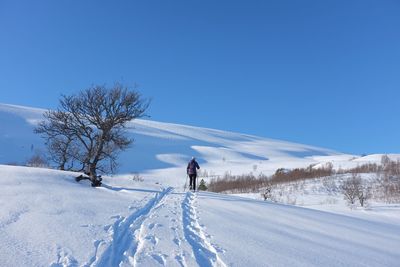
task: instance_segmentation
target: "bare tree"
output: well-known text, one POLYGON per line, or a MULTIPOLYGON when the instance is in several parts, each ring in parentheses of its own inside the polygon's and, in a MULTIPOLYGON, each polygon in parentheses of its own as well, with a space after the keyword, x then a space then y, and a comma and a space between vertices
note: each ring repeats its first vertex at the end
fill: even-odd
POLYGON ((372 189, 370 185, 371 184, 366 181, 361 179, 360 175, 356 173, 352 173, 352 174, 351 178, 347 180, 342 183, 341 188, 343 195, 350 205, 354 205, 357 198, 359 202, 361 207, 364 207, 369 199, 372 197, 371 190, 372 189))
POLYGON ((82 91, 76 95, 66 96, 62 96, 58 109, 54 111, 47 111, 45 114, 45 120, 41 122, 35 130, 35 132, 41 134, 45 140, 53 160, 58 163, 60 168, 65 168, 67 163, 71 164, 75 161, 81 164, 82 168, 89 176, 93 186, 99 186, 101 183, 96 172, 114 172, 117 165, 117 157, 119 152, 127 148, 133 140, 129 139, 126 135, 126 124, 133 119, 143 117, 149 105, 149 101, 143 99, 139 93, 128 88, 118 83, 111 88, 107 88, 104 86, 94 86, 82 91))
POLYGON ((349 205, 354 205, 357 198, 358 198, 361 187, 361 183, 362 183, 360 176, 357 174, 352 174, 352 177, 344 181, 341 186, 341 190, 343 194, 345 199, 347 200, 349 205))

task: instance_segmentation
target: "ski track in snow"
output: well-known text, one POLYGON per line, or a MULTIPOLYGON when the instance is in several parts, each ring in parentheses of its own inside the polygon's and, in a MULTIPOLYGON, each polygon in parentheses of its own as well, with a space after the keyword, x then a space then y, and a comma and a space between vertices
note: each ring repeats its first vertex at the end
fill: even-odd
MULTIPOLYGON (((184 193, 174 193, 171 187, 158 193, 143 206, 127 217, 115 216, 117 219, 113 225, 104 227, 111 233, 111 241, 98 240, 94 242, 95 249, 94 256, 84 266, 88 267, 129 266, 176 266, 180 267, 195 266, 226 266, 218 254, 224 251, 211 244, 209 240, 210 236, 206 234, 204 229, 199 223, 196 211, 196 194, 190 192, 184 193)), ((65 262, 65 258, 61 256, 57 262, 59 267, 65 262)))
POLYGON ((143 224, 138 235, 139 245, 136 253, 132 262, 132 266, 196 266, 195 260, 192 256, 191 246, 185 242, 183 230, 181 205, 184 195, 181 193, 172 193, 163 199, 151 212, 143 224))
MULTIPOLYGON (((221 259, 217 251, 217 248, 212 245, 209 241, 203 229, 199 224, 195 206, 196 194, 189 192, 187 192, 184 201, 182 202, 183 218, 183 224, 185 237, 192 247, 194 255, 196 259, 199 266, 227 266, 221 259)), ((218 248, 218 251, 224 251, 222 250, 218 248)))
POLYGON ((53 267, 138 266, 177 266, 181 267, 206 266, 335 266, 399 266, 400 252, 400 230, 398 205, 384 205, 373 210, 366 209, 340 214, 210 192, 187 193, 171 188, 160 189, 160 185, 152 182, 131 183, 130 179, 112 179, 104 177, 114 185, 92 190, 89 183, 74 183, 75 173, 70 173, 70 180, 65 172, 32 168, 0 165, 2 191, 0 201, 3 208, 0 214, 0 266, 49 266, 53 267), (87 202, 82 202, 81 195, 87 195, 87 202), (393 212, 385 213, 386 208, 394 209, 393 212))
MULTIPOLYGON (((160 203, 165 196, 171 193, 172 188, 170 187, 158 193, 141 208, 127 217, 119 217, 111 228, 112 234, 112 238, 111 242, 102 252, 100 257, 95 256, 95 257, 91 259, 95 261, 86 265, 91 266, 97 266, 101 267, 116 266, 121 266, 132 265, 128 263, 133 259, 138 247, 138 241, 136 237, 137 233, 142 226, 143 222, 151 211, 160 203)), ((105 241, 95 241, 96 250, 96 254, 100 251, 102 246, 106 245, 105 241)))

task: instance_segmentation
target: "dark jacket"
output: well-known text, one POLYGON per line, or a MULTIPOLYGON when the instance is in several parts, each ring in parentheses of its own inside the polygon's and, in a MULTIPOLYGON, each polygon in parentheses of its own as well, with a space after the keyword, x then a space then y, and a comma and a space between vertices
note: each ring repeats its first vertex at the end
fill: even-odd
POLYGON ((194 159, 190 161, 187 166, 187 174, 192 175, 197 175, 197 169, 200 169, 199 165, 196 161, 196 159, 195 161, 194 159))

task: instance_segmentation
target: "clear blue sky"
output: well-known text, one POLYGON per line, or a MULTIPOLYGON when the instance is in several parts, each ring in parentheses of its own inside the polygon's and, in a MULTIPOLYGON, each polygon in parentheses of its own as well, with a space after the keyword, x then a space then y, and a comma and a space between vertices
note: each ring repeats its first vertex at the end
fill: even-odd
POLYGON ((400 0, 369 0, 324 0, 224 1, 220 0, 182 1, 149 0, 143 1, 34 1, 0 0, 0 102, 46 108, 55 108, 61 95, 74 93, 91 85, 121 81, 129 85, 137 83, 142 94, 153 99, 149 113, 151 119, 234 131, 325 147, 348 153, 400 152, 400 0))

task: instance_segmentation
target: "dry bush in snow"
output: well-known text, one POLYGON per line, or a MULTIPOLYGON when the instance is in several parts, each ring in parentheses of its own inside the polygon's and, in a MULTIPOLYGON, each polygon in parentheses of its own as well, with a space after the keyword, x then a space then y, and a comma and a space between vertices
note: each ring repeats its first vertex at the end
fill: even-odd
POLYGON ((290 170, 282 168, 278 169, 275 173, 270 179, 275 183, 284 183, 308 179, 319 178, 333 175, 334 173, 333 167, 331 163, 327 163, 325 166, 318 168, 313 168, 316 166, 311 165, 306 168, 297 168, 290 170))
POLYGON ((376 187, 374 191, 374 197, 387 203, 396 203, 400 202, 400 176, 396 176, 383 173, 378 175, 375 181, 376 185, 376 187))
POLYGON ((26 165, 26 166, 31 167, 47 168, 49 165, 47 160, 46 157, 39 153, 35 153, 31 158, 27 160, 26 165))
POLYGON ((344 181, 343 182, 341 186, 341 191, 344 196, 345 200, 347 201, 349 205, 354 205, 358 196, 362 181, 361 180, 360 176, 357 174, 353 174, 350 178, 344 181))
POLYGON ((144 180, 145 179, 141 176, 140 175, 139 173, 133 173, 132 176, 132 180, 136 182, 143 182, 144 180))
POLYGON ((323 178, 322 178, 321 182, 323 187, 329 195, 332 195, 337 193, 339 189, 337 184, 336 183, 336 176, 328 176, 323 178))
POLYGON ((361 179, 361 177, 359 174, 353 173, 350 178, 342 182, 341 189, 342 194, 343 194, 345 199, 348 203, 351 206, 355 206, 357 199, 362 207, 366 207, 365 206, 367 202, 371 197, 372 196, 371 192, 371 188, 370 184, 366 181, 361 179))
POLYGON ((259 192, 260 188, 265 187, 269 182, 268 177, 262 174, 256 177, 254 174, 233 175, 229 173, 225 173, 223 177, 219 178, 215 178, 211 179, 208 187, 209 191, 216 192, 225 192, 240 193, 259 192))

